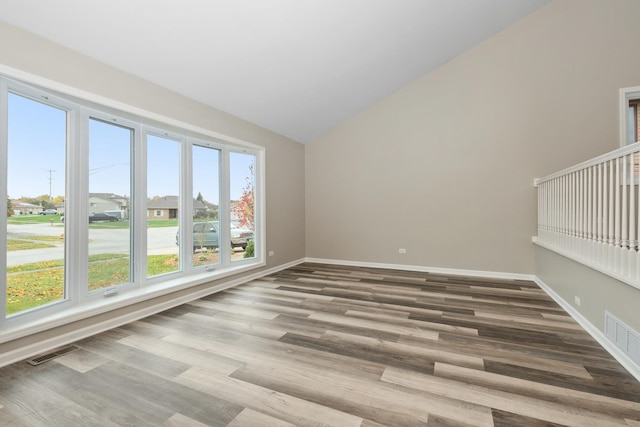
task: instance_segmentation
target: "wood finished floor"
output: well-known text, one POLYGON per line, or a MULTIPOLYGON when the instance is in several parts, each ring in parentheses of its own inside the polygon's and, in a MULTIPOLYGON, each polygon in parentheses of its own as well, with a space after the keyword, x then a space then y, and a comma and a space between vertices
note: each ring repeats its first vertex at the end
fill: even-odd
POLYGON ((640 426, 640 384, 630 375, 533 282, 481 279, 401 271, 304 264, 75 343, 80 349, 33 368, 23 361, 0 369, 0 426, 325 426, 580 426, 640 426))

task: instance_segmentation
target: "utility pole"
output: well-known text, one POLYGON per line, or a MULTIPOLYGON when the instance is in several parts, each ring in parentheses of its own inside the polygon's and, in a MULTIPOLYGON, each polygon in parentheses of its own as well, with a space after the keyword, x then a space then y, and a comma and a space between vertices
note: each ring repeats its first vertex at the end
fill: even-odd
POLYGON ((49 202, 52 202, 52 182, 53 178, 52 177, 52 173, 56 171, 48 168, 49 176, 49 202))

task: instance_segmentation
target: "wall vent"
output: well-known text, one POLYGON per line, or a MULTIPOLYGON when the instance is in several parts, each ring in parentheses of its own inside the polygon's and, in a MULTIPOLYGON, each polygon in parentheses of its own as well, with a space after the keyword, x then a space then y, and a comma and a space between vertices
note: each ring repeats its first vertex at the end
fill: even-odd
POLYGON ((73 345, 69 345, 57 349, 48 353, 36 356, 30 359, 26 360, 27 363, 34 366, 39 365, 53 359, 61 356, 68 353, 80 349, 73 345))
POLYGON ((605 336, 621 350, 632 360, 637 364, 640 365, 640 334, 605 310, 605 336))

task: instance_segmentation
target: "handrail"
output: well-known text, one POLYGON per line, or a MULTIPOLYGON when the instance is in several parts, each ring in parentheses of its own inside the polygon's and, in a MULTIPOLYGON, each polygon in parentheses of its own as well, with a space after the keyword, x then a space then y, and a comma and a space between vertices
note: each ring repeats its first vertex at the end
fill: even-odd
POLYGON ((541 183, 578 170, 586 168, 590 166, 628 154, 636 152, 640 152, 640 141, 620 148, 604 154, 569 167, 560 171, 553 173, 542 178, 536 178, 533 183, 536 187, 541 183))
POLYGON ((538 233, 535 242, 634 286, 640 289, 640 141, 597 157, 534 181, 538 191, 538 233))

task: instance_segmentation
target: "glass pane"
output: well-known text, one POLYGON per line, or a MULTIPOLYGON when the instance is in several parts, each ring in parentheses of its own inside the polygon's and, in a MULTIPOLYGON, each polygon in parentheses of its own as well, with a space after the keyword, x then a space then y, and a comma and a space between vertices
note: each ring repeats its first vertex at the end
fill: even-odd
POLYGON ((219 217, 218 213, 219 203, 219 173, 220 151, 212 148, 200 146, 193 146, 193 235, 193 266, 216 264, 220 262, 219 227, 219 217))
POLYGON ((231 228, 230 232, 232 249, 232 261, 248 258, 255 258, 255 253, 254 239, 255 231, 255 209, 254 205, 255 197, 255 183, 256 159, 255 155, 240 153, 230 153, 230 180, 231 214, 231 228))
POLYGON ((147 214, 147 276, 150 277, 172 272, 179 270, 179 253, 177 243, 179 226, 178 217, 180 202, 179 198, 180 178, 180 143, 174 140, 149 134, 147 138, 147 194, 148 198, 146 210, 147 214))
POLYGON ((7 190, 11 205, 7 222, 7 263, 6 282, 7 302, 6 313, 10 315, 65 299, 65 229, 63 219, 65 204, 65 186, 66 112, 50 106, 13 94, 9 94, 8 105, 8 153, 7 190))
POLYGON ((131 156, 134 133, 132 129, 90 118, 89 125, 89 270, 88 290, 91 291, 131 282, 131 235, 130 212, 131 176, 131 156))

